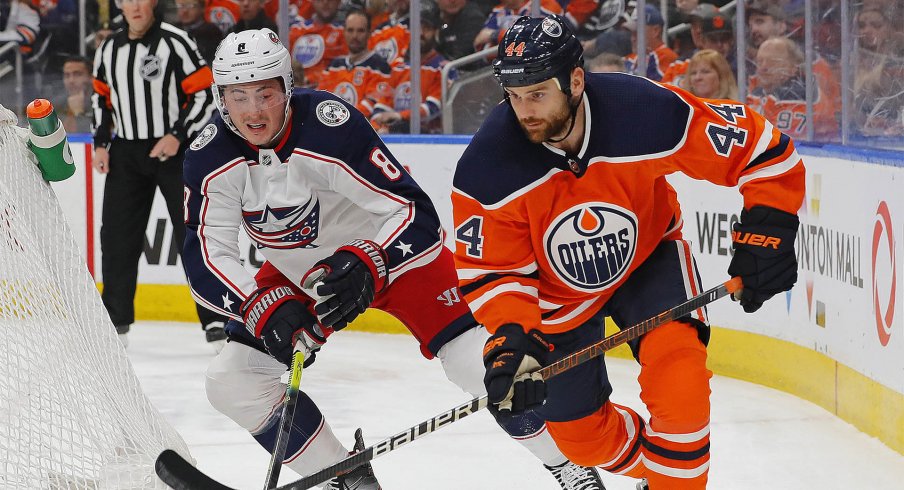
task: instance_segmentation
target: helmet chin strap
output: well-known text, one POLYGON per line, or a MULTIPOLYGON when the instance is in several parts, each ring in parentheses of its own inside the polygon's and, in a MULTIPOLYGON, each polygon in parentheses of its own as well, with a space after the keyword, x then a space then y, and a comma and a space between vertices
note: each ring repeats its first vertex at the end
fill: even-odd
MULTIPOLYGON (((578 98, 577 102, 572 104, 569 100, 570 118, 570 123, 569 128, 565 135, 557 139, 547 139, 546 142, 551 143, 558 143, 563 141, 569 137, 574 128, 576 121, 577 110, 580 103, 580 98, 578 98)), ((570 86, 568 90, 563 89, 558 78, 555 78, 556 83, 563 92, 570 98, 572 97, 570 86)))
POLYGON ((267 148, 273 148, 276 144, 281 138, 289 123, 289 118, 290 102, 291 101, 287 100, 286 106, 284 114, 284 121, 280 129, 276 134, 272 140, 262 147, 267 148))

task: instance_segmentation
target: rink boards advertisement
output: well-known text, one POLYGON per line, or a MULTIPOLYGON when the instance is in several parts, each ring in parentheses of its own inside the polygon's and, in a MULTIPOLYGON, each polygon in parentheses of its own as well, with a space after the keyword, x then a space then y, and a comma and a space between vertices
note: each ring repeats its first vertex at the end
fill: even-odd
MULTIPOLYGON (((848 368, 881 386, 883 400, 890 394, 895 404, 904 400, 904 285, 901 280, 904 228, 904 159, 867 163, 862 155, 811 148, 799 148, 807 168, 807 195, 799 214, 801 222, 796 241, 799 270, 798 282, 792 291, 774 297, 755 314, 744 314, 739 305, 726 300, 714 303, 709 308, 712 324, 720 328, 782 341, 782 345, 795 345, 797 350, 786 350, 789 362, 807 368, 805 359, 811 351, 842 366, 818 362, 826 377, 839 378, 838 370, 848 368)), ((691 242, 705 286, 710 287, 727 279, 726 272, 731 259, 731 228, 739 219, 742 202, 739 191, 673 174, 668 179, 676 189, 682 206, 685 239, 691 242)), ((467 143, 468 137, 388 137, 388 146, 432 198, 447 230, 448 245, 452 247, 450 190, 455 165, 467 143)), ((54 187, 97 281, 101 282, 99 237, 104 176, 85 170, 54 187)), ((165 206, 158 192, 147 230, 144 253, 140 263, 139 282, 143 285, 185 285, 185 281, 165 206)), ((805 397, 846 418, 836 389, 819 394, 803 393, 805 397)), ((904 451, 904 415, 888 421, 886 413, 884 423, 893 423, 890 439, 874 433, 898 451, 904 451)), ((241 257, 250 272, 259 267, 264 259, 244 236, 241 242, 241 257)), ((89 155, 84 144, 72 144, 77 163, 82 169, 89 155)), ((802 395, 786 383, 776 382, 767 384, 802 395)), ((715 333, 710 349, 718 348, 719 334, 715 333)), ((870 434, 874 432, 851 421, 870 434)))

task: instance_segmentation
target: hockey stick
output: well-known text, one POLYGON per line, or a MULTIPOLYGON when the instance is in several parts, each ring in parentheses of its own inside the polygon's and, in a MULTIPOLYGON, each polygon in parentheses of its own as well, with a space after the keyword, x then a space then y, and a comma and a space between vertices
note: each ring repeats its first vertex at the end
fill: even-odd
POLYGON ((282 409, 280 424, 265 483, 264 490, 269 490, 276 487, 284 459, 300 390, 300 383, 304 360, 304 343, 300 340, 296 340, 291 365, 291 372, 282 409))
MULTIPOLYGON (((539 370, 544 380, 549 379, 631 340, 635 339, 661 325, 682 317, 727 295, 739 292, 742 286, 740 278, 733 278, 645 321, 624 329, 539 370)), ((414 426, 313 474, 277 488, 277 490, 304 490, 357 467, 487 407, 487 396, 476 398, 414 426)), ((174 451, 166 450, 157 458, 157 472, 161 479, 176 490, 231 490, 203 474, 174 451)))

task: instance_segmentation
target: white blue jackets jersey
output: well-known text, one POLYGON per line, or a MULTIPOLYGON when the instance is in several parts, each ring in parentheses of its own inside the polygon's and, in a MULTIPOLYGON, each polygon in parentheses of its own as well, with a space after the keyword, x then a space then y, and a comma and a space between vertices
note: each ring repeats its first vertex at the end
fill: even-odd
POLYGON ((257 148, 231 131, 220 119, 208 125, 189 147, 184 162, 186 235, 183 259, 193 296, 205 306, 237 318, 240 304, 257 287, 254 279, 239 261, 238 230, 243 229, 261 254, 296 285, 313 265, 352 239, 369 239, 381 245, 388 255, 389 281, 414 268, 431 262, 442 248, 440 221, 429 198, 390 153, 365 118, 341 99, 324 91, 300 90, 291 95, 290 128, 274 150, 257 148))

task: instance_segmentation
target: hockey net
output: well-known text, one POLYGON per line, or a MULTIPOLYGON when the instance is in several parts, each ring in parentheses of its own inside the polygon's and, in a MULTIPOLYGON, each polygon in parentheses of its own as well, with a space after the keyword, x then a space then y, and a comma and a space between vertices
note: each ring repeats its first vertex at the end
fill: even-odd
POLYGON ((144 396, 137 378, 120 343, 51 187, 41 177, 34 156, 25 146, 26 129, 16 127, 15 116, 0 105, 0 489, 110 489, 167 488, 154 474, 154 460, 163 449, 170 447, 189 459, 187 445, 144 396))

